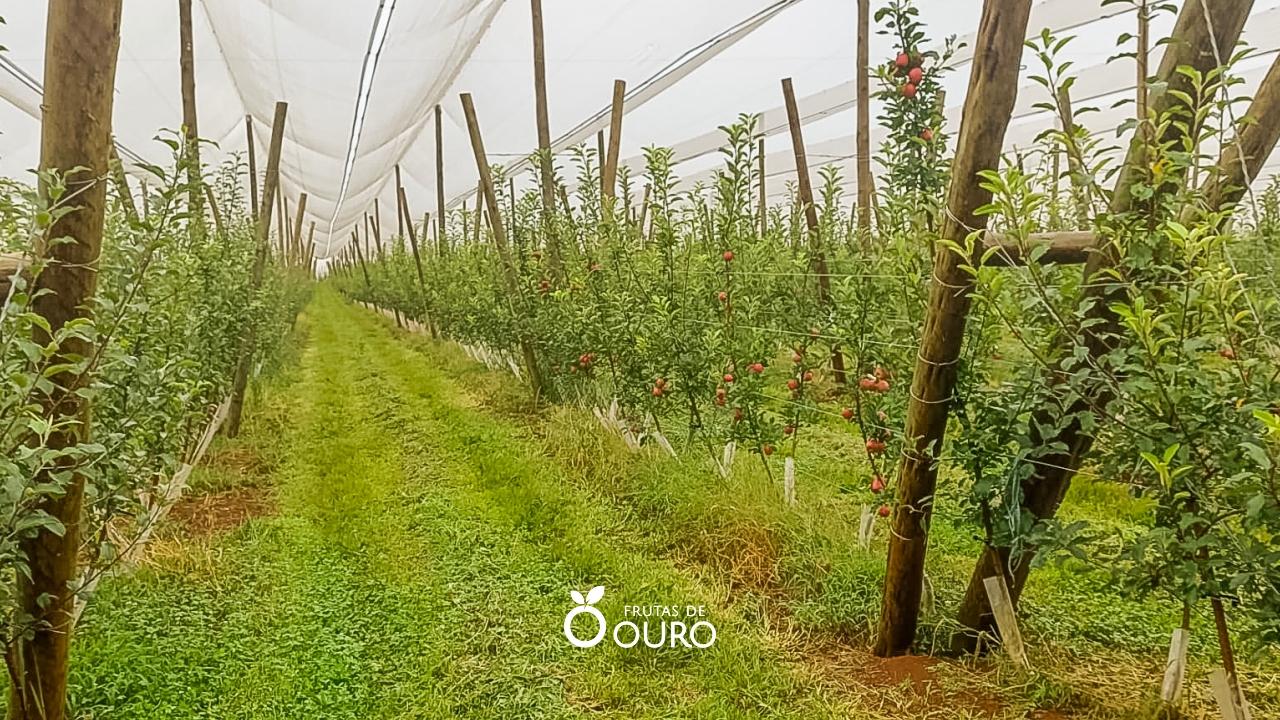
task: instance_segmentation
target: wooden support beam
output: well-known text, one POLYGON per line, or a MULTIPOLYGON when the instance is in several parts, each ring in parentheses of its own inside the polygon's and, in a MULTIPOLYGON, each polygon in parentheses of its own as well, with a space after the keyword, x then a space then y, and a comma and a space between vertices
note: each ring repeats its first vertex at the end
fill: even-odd
POLYGON ((758 191, 758 204, 759 228, 762 239, 767 234, 768 226, 767 193, 767 180, 765 160, 765 140, 762 136, 758 141, 757 152, 759 184, 758 191))
POLYGON ((446 208, 444 177, 444 171, 442 113, 442 106, 438 104, 435 106, 436 176, 437 209, 438 227, 438 251, 442 257, 448 247, 446 221, 447 217, 446 208))
POLYGON ((186 142, 188 197, 191 218, 197 227, 204 225, 201 159, 199 148, 198 119, 196 97, 192 19, 192 0, 178 0, 179 14, 181 93, 182 98, 184 134, 186 142))
MULTIPOLYGON (((799 193, 807 225, 809 245, 814 258, 814 268, 818 276, 820 301, 825 308, 831 304, 830 282, 809 171, 800 118, 791 78, 781 80, 797 169, 799 193)), ((833 377, 837 385, 843 387, 846 383, 843 355, 838 347, 833 347, 831 358, 833 377)))
POLYGON ((610 131, 606 156, 603 168, 603 190, 605 197, 616 198, 616 186, 625 98, 626 92, 626 82, 618 78, 614 83, 611 114, 610 131))
POLYGON ((300 265, 304 261, 304 250, 301 238, 302 238, 303 224, 307 205, 308 197, 308 193, 301 193, 299 197, 297 210, 292 233, 294 240, 296 259, 300 265))
POLYGON ((548 265, 552 278, 558 283, 564 280, 563 263, 555 215, 555 184, 547 94, 542 4, 541 0, 531 0, 535 102, 535 109, 538 139, 538 160, 540 175, 540 188, 543 212, 542 224, 548 256, 548 265))
MULTIPOLYGON (((874 651, 880 657, 907 653, 915 639, 923 588, 924 563, 938 471, 936 455, 940 451, 955 387, 973 279, 962 267, 969 261, 946 249, 934 253, 929 303, 911 387, 903 437, 908 439, 903 449, 893 515, 880 621, 874 651)), ((1031 0, 985 0, 975 44, 981 51, 974 58, 946 203, 941 238, 961 243, 973 228, 985 228, 986 217, 975 212, 991 201, 992 193, 977 182, 978 172, 998 169, 1003 140, 1012 115, 1031 0)))
POLYGON ((396 164, 394 169, 395 173, 395 188, 397 200, 397 207, 396 211, 397 223, 397 236, 402 238, 405 237, 405 225, 404 220, 405 214, 403 208, 404 197, 400 164, 396 164))
MULTIPOLYGON (((272 217, 272 198, 279 196, 279 169, 288 105, 283 102, 277 102, 275 110, 266 173, 263 188, 262 212, 257 219, 255 229, 255 255, 251 277, 251 294, 254 300, 259 293, 265 277, 265 268, 270 247, 269 237, 272 217)), ((240 429, 244 400, 252 364, 252 349, 255 343, 255 332, 251 323, 242 344, 239 359, 233 381, 233 389, 224 431, 229 438, 236 438, 240 429)))
MULTIPOLYGON (((523 312, 523 302, 514 265, 508 249, 505 231, 500 213, 480 129, 471 95, 464 93, 461 98, 468 129, 480 179, 481 196, 488 210, 491 227, 510 297, 518 317, 523 312)), ((535 400, 541 396, 541 375, 532 339, 524 334, 519 338, 535 400)))
POLYGON ((871 139, 869 102, 870 98, 869 31, 871 9, 869 0, 857 0, 858 14, 856 61, 857 128, 856 147, 858 225, 864 249, 869 249, 871 220, 871 139))
POLYGON ((252 116, 246 115, 245 119, 246 127, 248 155, 248 166, 250 190, 250 196, 252 219, 256 221, 259 211, 257 172, 255 152, 255 142, 252 116))
MULTIPOLYGON (((430 330, 433 338, 437 337, 435 326, 431 318, 431 313, 427 296, 427 289, 418 242, 416 230, 413 224, 404 190, 401 186, 398 190, 399 203, 402 215, 401 222, 407 226, 408 237, 412 252, 419 281, 424 322, 430 330)), ((424 234, 429 226, 424 223, 424 234)))
POLYGON ((605 130, 600 130, 597 134, 597 153, 599 168, 599 173, 600 191, 602 203, 606 192, 605 184, 606 180, 605 173, 606 153, 605 130))
POLYGON ((219 206, 217 202, 211 186, 207 184, 203 184, 205 198, 208 203, 212 213, 214 220, 215 229, 218 236, 225 237, 225 230, 219 206))
MULTIPOLYGON (((1042 253, 1036 261, 1041 264, 1083 264, 1087 261, 1089 252, 1095 245, 1097 237, 1095 233, 1087 231, 1065 231, 1063 232, 1035 233, 1028 236, 1025 245, 1028 251, 1033 251, 1038 245, 1048 245, 1048 249, 1042 253)), ((984 261, 984 266, 1005 267, 1025 265, 1022 249, 1017 243, 1003 237, 988 233, 983 236, 983 249, 985 258, 985 251, 998 246, 999 250, 984 261)))
POLYGON ((140 220, 128 183, 127 176, 117 150, 113 143, 111 149, 110 164, 112 180, 116 188, 118 197, 126 217, 130 224, 135 224, 140 220))
MULTIPOLYGON (((107 185, 97 180, 109 172, 115 76, 120 39, 121 0, 51 0, 47 3, 40 155, 40 171, 62 173, 75 209, 56 218, 37 238, 35 253, 48 261, 31 296, 31 310, 48 324, 31 333, 36 343, 55 348, 51 356, 42 359, 39 369, 66 368, 41 379, 53 387, 32 394, 51 430, 43 447, 54 456, 89 440, 90 408, 77 391, 87 385, 93 369, 72 370, 94 355, 94 344, 75 332, 53 344, 50 334, 58 334, 67 324, 91 318, 90 302, 96 291, 107 200, 107 185), (51 244, 55 237, 71 241, 51 244)), ((15 617, 26 616, 25 631, 6 636, 6 654, 9 664, 8 717, 12 720, 65 720, 70 627, 77 597, 72 587, 81 550, 83 502, 86 484, 81 462, 69 456, 52 461, 30 478, 34 487, 58 487, 62 490, 29 498, 28 512, 45 512, 63 526, 57 533, 45 525, 11 537, 30 571, 17 573, 13 602, 15 617)))

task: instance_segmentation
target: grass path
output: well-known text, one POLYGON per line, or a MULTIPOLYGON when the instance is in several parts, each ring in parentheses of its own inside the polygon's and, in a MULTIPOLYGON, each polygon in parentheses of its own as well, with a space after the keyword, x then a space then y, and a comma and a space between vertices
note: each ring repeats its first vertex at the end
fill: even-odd
POLYGON ((104 584, 75 643, 72 691, 75 712, 90 718, 577 718, 805 718, 852 717, 770 644, 763 629, 720 604, 722 592, 647 554, 621 510, 566 482, 522 429, 481 413, 447 375, 393 338, 380 320, 321 289, 308 313, 309 340, 295 384, 269 392, 264 401, 286 416, 281 437, 256 436, 257 443, 280 444, 284 461, 274 475, 280 510, 278 517, 256 520, 203 550, 202 558, 170 560, 130 578, 104 584), (705 604, 718 631, 717 643, 706 650, 618 648, 608 641, 588 650, 570 647, 561 631, 571 589, 585 591, 597 584, 609 588, 599 605, 612 624, 621 620, 623 604, 705 604))

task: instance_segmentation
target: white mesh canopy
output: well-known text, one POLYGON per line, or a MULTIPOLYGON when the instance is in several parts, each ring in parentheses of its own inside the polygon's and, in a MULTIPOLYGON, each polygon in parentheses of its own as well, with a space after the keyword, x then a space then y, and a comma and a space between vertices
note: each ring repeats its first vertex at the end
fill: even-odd
MULTIPOLYGON (((442 105, 446 196, 453 204, 473 195, 478 180, 457 94, 472 92, 491 162, 511 167, 522 187, 533 184, 527 157, 536 148, 530 4, 517 0, 195 0, 194 37, 200 135, 220 145, 205 155, 210 163, 246 148, 244 117, 253 116, 261 166, 276 100, 290 103, 281 171, 287 198, 308 192, 307 221, 317 223, 318 256, 337 253, 378 197, 383 225, 395 227, 394 167, 400 165, 410 207, 417 218, 436 207, 434 106, 442 105)), ((777 198, 795 176, 779 81, 794 78, 812 167, 837 164, 850 184, 854 176, 856 2, 840 0, 544 0, 550 125, 557 151, 593 138, 606 123, 614 78, 629 84, 621 150, 624 164, 638 173, 645 145, 673 146, 685 186, 710 177, 723 136, 715 129, 746 113, 762 113, 769 192, 777 198)), ((168 149, 152 140, 160 128, 178 129, 182 121, 177 0, 125 0, 114 126, 125 161, 167 162, 168 149)), ((1120 34, 1137 32, 1133 7, 1090 0, 1039 0, 1032 10, 1029 33, 1045 28, 1076 37, 1064 55, 1075 62, 1074 103, 1100 111, 1080 115, 1080 124, 1107 133, 1133 114, 1133 105, 1111 106, 1134 95, 1136 75, 1132 59, 1107 59, 1133 48, 1116 42, 1120 34)), ((47 2, 42 0, 0 4, 0 46, 0 173, 20 177, 38 164, 40 95, 47 2)), ((953 60, 956 70, 945 80, 948 122, 953 132, 959 123, 982 0, 917 0, 921 18, 935 44, 952 34, 968 44, 953 60)), ((1232 91, 1251 95, 1280 45, 1280 0, 1258 0, 1243 36, 1259 52, 1237 67, 1246 82, 1232 91)), ((1055 118, 1033 106, 1048 95, 1028 77, 1039 65, 1029 55, 1006 145, 1010 151, 1028 146, 1055 118)), ((895 52, 892 38, 876 34, 873 26, 871 61, 879 64, 895 52)), ((1172 13, 1154 17, 1150 36, 1162 39, 1173 26, 1172 13)), ((1154 46, 1153 69, 1162 49, 1154 46)), ((873 129, 873 152, 881 138, 873 129)))

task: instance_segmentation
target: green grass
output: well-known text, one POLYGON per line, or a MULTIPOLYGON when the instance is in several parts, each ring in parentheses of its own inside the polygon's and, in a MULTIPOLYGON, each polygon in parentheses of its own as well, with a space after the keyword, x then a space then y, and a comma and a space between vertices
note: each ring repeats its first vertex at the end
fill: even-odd
MULTIPOLYGON (((484 371, 454 346, 411 335, 322 289, 301 328, 308 341, 291 380, 261 386, 244 437, 214 450, 256 456, 274 483, 281 515, 254 521, 220 540, 196 541, 132 577, 105 582, 75 642, 72 691, 75 710, 87 718, 748 718, 905 717, 881 699, 888 691, 846 693, 804 661, 816 648, 859 645, 878 617, 886 540, 884 522, 867 551, 855 541, 862 494, 843 492, 862 472, 854 436, 835 422, 813 427, 800 457, 799 505, 788 508, 756 457, 741 454, 731 480, 717 476, 704 449, 681 447, 681 461, 651 449, 632 454, 583 407, 531 408, 523 389, 508 374, 484 371), (561 634, 571 588, 584 592, 597 584, 608 588, 600 607, 614 623, 626 604, 706 604, 718 631, 717 645, 707 650, 573 649, 561 634)), ((1077 707, 1077 717, 1138 717, 1143 700, 1155 691, 1175 608, 1126 600, 1095 569, 1068 563, 1035 572, 1021 609, 1038 672, 1028 677, 1003 667, 946 680, 1000 695, 1014 718, 1034 707, 1077 707)), ((937 597, 921 624, 921 651, 945 644, 980 541, 944 492, 931 533, 928 569, 937 597)), ((1076 482, 1062 513, 1124 532, 1139 532, 1150 511, 1104 483, 1076 482)), ((214 464, 197 475, 200 491, 212 492, 263 478, 214 464)), ((1209 627, 1197 617, 1193 683, 1213 657, 1209 627)), ((943 716, 969 717, 963 702, 943 716)))
POLYGON ((649 544, 617 507, 574 485, 541 454, 541 444, 519 428, 473 408, 448 376, 393 339, 376 320, 322 292, 311 309, 311 341, 296 385, 269 393, 259 412, 277 421, 251 425, 249 444, 270 445, 273 431, 286 459, 274 472, 281 516, 253 521, 218 544, 218 559, 203 566, 160 567, 104 584, 76 639, 71 695, 76 713, 92 718, 572 718, 590 714, 611 717, 801 718, 846 717, 848 709, 827 698, 817 683, 787 662, 761 626, 723 601, 722 588, 645 551, 649 544), (719 632, 709 650, 622 650, 606 643, 588 650, 570 647, 560 630, 573 588, 584 591, 599 583, 609 588, 600 606, 616 622, 623 604, 706 604, 719 632))

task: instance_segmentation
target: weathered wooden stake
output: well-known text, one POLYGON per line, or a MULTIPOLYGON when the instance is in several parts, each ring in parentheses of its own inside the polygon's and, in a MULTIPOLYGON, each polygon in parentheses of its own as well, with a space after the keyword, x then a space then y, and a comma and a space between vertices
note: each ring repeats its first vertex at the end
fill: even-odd
POLYGON ((303 224, 305 215, 308 198, 308 194, 304 192, 300 194, 296 213, 296 217, 292 233, 294 240, 296 261, 300 264, 304 261, 302 239, 303 224))
POLYGON ((405 215, 403 207, 404 196, 403 189, 400 165, 398 163, 395 167, 395 186, 397 201, 396 215, 397 219, 397 236, 402 238, 405 237, 405 224, 404 219, 405 215))
POLYGON ((607 155, 604 160, 602 185, 604 195, 610 198, 616 197, 616 181, 620 150, 620 146, 626 89, 625 80, 615 80, 612 101, 610 128, 607 150, 607 155))
MULTIPOLYGON (((973 278, 961 268, 969 260, 942 248, 934 254, 930 298, 911 388, 904 432, 905 442, 890 536, 881 618, 874 652, 881 657, 906 653, 914 642, 922 595, 924 562, 938 469, 936 459, 947 423, 949 405, 953 397, 973 278)), ((985 0, 975 45, 982 50, 975 55, 964 109, 940 237, 961 243, 973 228, 985 228, 986 218, 974 212, 991 201, 991 193, 975 181, 980 171, 998 169, 1001 149, 1016 99, 1016 89, 1031 0, 985 0)))
MULTIPOLYGON (((424 321, 431 332, 433 338, 437 337, 435 325, 432 321, 427 299, 427 287, 418 245, 416 230, 409 212, 408 204, 403 187, 399 187, 398 192, 399 203, 402 214, 401 222, 407 226, 408 236, 420 285, 424 321)), ((424 233, 429 225, 424 223, 424 233)))
POLYGON ((553 279, 560 283, 564 279, 563 264, 555 219, 555 185, 547 95, 542 5, 540 0, 531 0, 535 97, 535 108, 538 138, 540 181, 540 187, 543 210, 543 227, 548 255, 548 265, 553 279))
MULTIPOLYGON (((812 189, 799 112, 791 79, 787 78, 782 81, 784 95, 797 169, 799 193, 808 229, 809 243, 818 277, 821 303, 825 308, 831 304, 830 282, 812 189)), ((833 377, 837 385, 843 387, 846 383, 843 355, 838 347, 833 347, 831 357, 833 377)))
POLYGON ((767 190, 765 156, 765 140, 762 136, 758 141, 757 149, 759 185, 758 209, 760 233, 762 238, 767 235, 768 226, 767 207, 767 190))
POLYGON ((448 246, 446 222, 447 217, 446 208, 444 177, 443 132, 443 114, 441 105, 435 105, 436 179, 437 208, 438 228, 438 251, 443 258, 448 246))
MULTIPOLYGON (((76 209, 60 217, 39 237, 35 251, 49 262, 38 278, 33 295, 30 308, 47 322, 51 333, 59 333, 67 323, 90 317, 89 301, 96 291, 107 198, 106 184, 96 180, 109 172, 113 92, 119 46, 122 0, 49 0, 47 15, 40 170, 62 172, 76 209), (45 238, 68 238, 74 241, 51 244, 45 238)), ((17 614, 28 616, 27 630, 6 638, 6 656, 9 672, 8 717, 14 720, 63 720, 66 714, 69 634, 76 597, 71 590, 83 537, 81 523, 86 478, 80 471, 81 461, 68 456, 39 471, 32 480, 40 486, 61 486, 62 492, 39 496, 28 510, 46 512, 62 524, 64 531, 55 533, 44 527, 14 538, 27 560, 29 573, 15 573, 17 614)), ((54 387, 33 396, 53 430, 44 442, 45 448, 54 453, 89 441, 89 406, 76 391, 88 383, 91 371, 66 370, 47 377, 54 387)), ((40 368, 75 367, 93 354, 93 344, 74 335, 62 339, 52 357, 46 358, 40 368)), ((41 346, 52 343, 50 334, 36 328, 34 338, 41 346)))
POLYGON ((111 148, 110 164, 112 178, 117 190, 118 197, 127 220, 132 224, 139 221, 138 213, 129 187, 127 178, 122 161, 119 156, 114 143, 111 148))
POLYGON ((856 148, 858 223, 864 251, 870 248, 871 207, 872 197, 870 133, 869 42, 870 0, 858 0, 858 16, 856 62, 857 126, 856 148))
MULTIPOLYGON (((523 299, 520 293, 516 271, 508 250, 506 236, 498 205, 481 133, 471 95, 464 92, 461 98, 473 150, 480 178, 481 193, 488 212, 495 243, 503 269, 509 295, 518 314, 523 314, 523 299)), ((527 334, 522 334, 520 341, 534 397, 538 399, 541 395, 541 375, 532 340, 527 334)))
POLYGON ((252 219, 256 220, 259 213, 259 207, 257 173, 255 150, 255 142, 252 116, 247 114, 245 120, 246 126, 248 157, 248 165, 252 219))
POLYGON ((198 122, 194 65, 192 16, 192 0, 178 0, 179 12, 181 89, 183 108, 183 120, 187 159, 188 198, 191 218, 198 228, 203 226, 203 194, 201 188, 203 182, 198 137, 198 122))
MULTIPOLYGON (((251 280, 251 293, 255 300, 264 280, 266 263, 270 245, 269 236, 272 217, 272 198, 279 194, 279 170, 288 104, 279 101, 276 105, 263 190, 262 214, 257 218, 255 236, 255 255, 251 280)), ((228 437, 235 438, 240 430, 244 400, 252 364, 252 350, 255 340, 255 333, 251 323, 240 351, 240 356, 233 382, 233 387, 230 407, 224 429, 228 437)))

